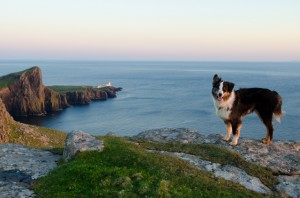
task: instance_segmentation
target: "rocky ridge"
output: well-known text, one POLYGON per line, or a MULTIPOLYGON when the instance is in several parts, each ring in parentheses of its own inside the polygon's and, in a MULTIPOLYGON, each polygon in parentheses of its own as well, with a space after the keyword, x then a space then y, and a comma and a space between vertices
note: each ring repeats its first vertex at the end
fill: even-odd
MULTIPOLYGON (((279 184, 276 187, 277 191, 284 192, 291 197, 300 197, 300 141, 276 141, 268 145, 264 144, 259 141, 246 138, 240 138, 239 144, 234 147, 231 146, 222 140, 222 136, 217 134, 205 136, 194 130, 183 128, 174 129, 170 128, 165 128, 161 129, 156 129, 143 132, 133 137, 148 140, 150 141, 180 143, 188 144, 189 143, 212 143, 236 152, 240 154, 246 161, 258 164, 264 167, 267 167, 278 173, 279 184)), ((195 156, 182 153, 161 152, 167 154, 176 156, 203 170, 211 172, 219 177, 240 183, 249 189, 262 193, 266 193, 270 190, 261 184, 261 182, 256 178, 252 178, 236 167, 232 167, 227 165, 222 167, 218 164, 202 160, 199 156, 195 156)))

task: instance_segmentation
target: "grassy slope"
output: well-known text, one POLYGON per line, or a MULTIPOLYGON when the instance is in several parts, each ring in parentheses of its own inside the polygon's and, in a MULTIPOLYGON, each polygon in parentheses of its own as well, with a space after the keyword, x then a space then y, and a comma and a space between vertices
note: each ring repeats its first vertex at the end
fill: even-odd
POLYGON ((24 145, 37 148, 52 148, 50 149, 58 148, 62 149, 64 146, 65 139, 67 134, 63 132, 53 129, 48 128, 22 124, 18 122, 14 122, 10 124, 11 131, 9 134, 9 143, 21 144, 24 145))
POLYGON ((74 159, 67 163, 63 163, 45 177, 40 180, 34 188, 35 191, 39 197, 123 197, 261 197, 261 195, 250 191, 239 185, 225 180, 216 178, 210 174, 192 167, 182 160, 173 157, 156 154, 147 153, 143 147, 130 143, 124 138, 105 137, 105 148, 103 152, 84 152, 77 155, 74 159))
POLYGON ((33 67, 28 69, 27 69, 23 71, 18 72, 9 74, 4 76, 0 77, 0 89, 6 87, 11 84, 15 82, 15 81, 19 79, 22 74, 35 68, 37 67, 33 67))

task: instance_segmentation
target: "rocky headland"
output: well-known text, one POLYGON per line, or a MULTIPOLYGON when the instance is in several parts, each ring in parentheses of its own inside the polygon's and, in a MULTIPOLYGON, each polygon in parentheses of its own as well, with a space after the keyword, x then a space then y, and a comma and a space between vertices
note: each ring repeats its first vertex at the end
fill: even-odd
POLYGON ((10 74, 0 77, 0 97, 5 105, 9 113, 13 116, 45 115, 54 111, 59 111, 72 105, 83 104, 87 104, 94 100, 107 100, 105 99, 116 97, 116 92, 120 91, 123 88, 107 87, 100 89, 89 86, 55 86, 47 87, 43 84, 42 77, 42 73, 39 67, 36 66, 20 72, 10 74), (56 90, 56 88, 62 89, 60 88, 69 88, 64 91, 56 90))

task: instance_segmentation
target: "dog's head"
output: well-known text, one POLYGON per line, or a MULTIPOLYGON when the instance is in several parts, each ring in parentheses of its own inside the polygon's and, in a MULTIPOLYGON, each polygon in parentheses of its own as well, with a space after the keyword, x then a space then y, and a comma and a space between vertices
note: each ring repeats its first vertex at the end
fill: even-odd
POLYGON ((225 101, 230 97, 231 93, 232 92, 234 87, 234 83, 229 82, 225 81, 223 81, 216 73, 213 78, 212 89, 212 94, 215 100, 219 101, 220 102, 225 101))

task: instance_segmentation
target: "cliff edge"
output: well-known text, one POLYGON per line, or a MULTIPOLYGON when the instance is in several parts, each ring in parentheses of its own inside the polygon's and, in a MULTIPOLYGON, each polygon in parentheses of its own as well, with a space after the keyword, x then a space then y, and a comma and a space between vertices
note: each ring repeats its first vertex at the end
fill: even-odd
POLYGON ((62 102, 61 97, 59 94, 46 88, 45 87, 42 81, 42 73, 40 68, 35 66, 29 69, 20 72, 9 74, 0 78, 0 97, 5 105, 7 110, 11 115, 16 116, 40 115, 44 115, 50 111, 56 111, 60 109, 65 108, 68 106, 67 104, 62 102))

